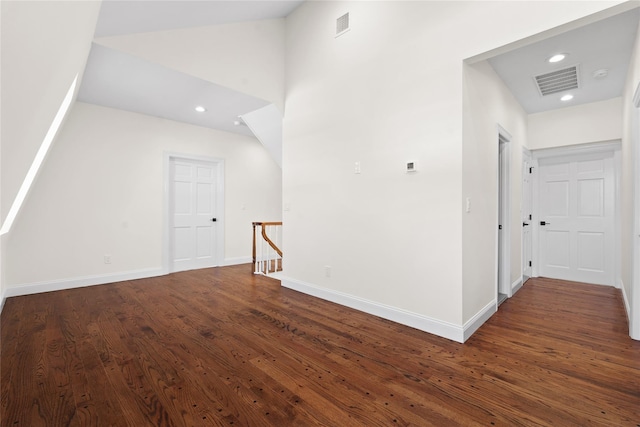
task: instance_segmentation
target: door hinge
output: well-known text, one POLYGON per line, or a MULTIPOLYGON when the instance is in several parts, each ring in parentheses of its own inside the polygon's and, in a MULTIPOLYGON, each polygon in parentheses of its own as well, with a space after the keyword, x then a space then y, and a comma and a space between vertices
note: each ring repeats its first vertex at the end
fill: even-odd
POLYGON ((529 261, 529 267, 532 267, 532 261, 529 261))

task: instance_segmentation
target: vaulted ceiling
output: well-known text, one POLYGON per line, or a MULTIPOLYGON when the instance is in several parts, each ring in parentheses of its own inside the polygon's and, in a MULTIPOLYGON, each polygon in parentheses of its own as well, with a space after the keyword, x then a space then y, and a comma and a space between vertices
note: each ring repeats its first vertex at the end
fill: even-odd
MULTIPOLYGON (((273 100, 226 86, 217 81, 192 74, 111 47, 102 41, 129 35, 168 31, 187 28, 218 26, 236 23, 284 18, 304 1, 299 0, 283 1, 134 1, 103 0, 95 34, 96 39, 89 58, 78 99, 82 101, 242 134, 252 135, 247 127, 237 125, 237 117, 271 104, 273 100), (193 110, 196 105, 206 106, 207 113, 198 113, 193 110)), ((621 95, 640 15, 640 8, 632 10, 490 58, 489 62, 527 112, 533 113, 614 98, 621 95), (535 76, 570 66, 576 66, 578 89, 542 96, 536 85, 535 76), (556 53, 568 54, 564 61, 554 64, 547 63, 547 58, 556 53), (570 92, 574 98, 568 102, 559 101, 560 96, 570 92)), ((238 41, 225 40, 231 47, 238 41)))
MULTIPOLYGON (((274 100, 266 99, 222 85, 215 81, 183 71, 166 63, 162 64, 110 46, 109 40, 134 35, 141 37, 150 32, 168 32, 172 30, 226 25, 250 21, 261 21, 283 18, 301 4, 301 0, 279 1, 133 1, 103 0, 96 28, 95 39, 87 64, 78 96, 79 101, 91 103, 246 135, 253 134, 238 117, 271 104, 274 100), (193 109, 197 106, 202 106, 207 110, 199 113, 193 109)), ((199 52, 203 58, 214 55, 210 52, 199 52)), ((232 47, 234 40, 223 40, 232 47)), ((230 65, 218 62, 217 67, 230 65)), ((277 79, 284 76, 270 76, 277 79)), ((183 46, 186 51, 191 46, 183 46)))

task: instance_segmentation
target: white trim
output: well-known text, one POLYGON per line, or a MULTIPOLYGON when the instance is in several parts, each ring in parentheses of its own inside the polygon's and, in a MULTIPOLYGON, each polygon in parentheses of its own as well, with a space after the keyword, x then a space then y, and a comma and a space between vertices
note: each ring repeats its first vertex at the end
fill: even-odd
POLYGON ((216 215, 217 221, 220 225, 217 231, 216 254, 215 266, 224 266, 224 255, 225 229, 226 225, 225 216, 225 196, 224 192, 225 186, 225 159, 165 151, 163 161, 163 184, 164 192, 163 197, 164 201, 162 251, 162 268, 165 274, 171 273, 170 250, 170 221, 169 219, 171 210, 170 203, 170 188, 169 183, 170 177, 170 163, 172 159, 177 159, 189 161, 197 161, 210 163, 216 165, 217 175, 216 201, 217 211, 216 215))
POLYGON ((3 299, 16 296, 27 295, 55 291, 98 285, 160 276, 164 275, 164 269, 145 269, 111 274, 80 277, 74 278, 40 282, 16 285, 9 287, 4 292, 3 299))
MULTIPOLYGON (((533 173, 530 173, 526 170, 530 167, 533 172, 533 158, 530 150, 523 146, 522 151, 522 159, 521 163, 522 167, 521 172, 521 198, 520 209, 522 222, 528 222, 530 235, 528 252, 529 252, 530 259, 525 259, 525 237, 524 239, 525 228, 523 224, 520 235, 521 239, 521 251, 520 249, 521 266, 520 270, 522 275, 520 281, 522 286, 524 274, 529 262, 533 263, 533 189, 533 173), (525 215, 529 215, 524 210, 524 201, 525 189, 524 180, 525 174, 529 174, 529 185, 528 189, 529 201, 529 210, 530 218, 526 218, 525 215)), ((529 272, 529 277, 533 277, 533 269, 531 266, 529 272)), ((514 290, 512 284, 512 296, 519 288, 514 290)))
MULTIPOLYGON (((463 343, 465 338, 465 332, 461 326, 439 320, 401 309, 361 298, 341 292, 320 287, 287 277, 280 277, 282 286, 309 295, 345 306, 408 326, 458 342, 463 343)), ((495 306, 495 300, 490 305, 495 306)))
MULTIPOLYGON (((612 158, 613 162, 614 197, 613 216, 614 227, 613 274, 613 283, 607 284, 616 288, 621 272, 621 241, 619 221, 620 217, 619 182, 620 178, 622 141, 620 139, 560 147, 556 147, 531 151, 533 158, 535 172, 540 165, 554 164, 556 162, 562 162, 579 157, 583 160, 589 158, 597 159, 612 158)), ((539 227, 533 227, 532 252, 533 264, 532 277, 539 277, 539 251, 539 227)), ((531 222, 537 224, 539 216, 539 175, 536 175, 533 184, 533 216, 535 221, 531 222)))
POLYGON ((621 149, 621 142, 620 138, 615 140, 605 141, 593 143, 582 144, 560 147, 532 150, 531 153, 535 159, 541 159, 551 157, 558 157, 580 155, 599 153, 610 152, 612 153, 621 149))
POLYGON ((533 168, 532 173, 530 178, 532 183, 532 204, 531 208, 532 214, 532 219, 530 223, 532 227, 531 248, 531 258, 532 264, 531 277, 539 277, 539 253, 538 249, 539 243, 539 227, 533 225, 538 223, 539 213, 539 180, 538 176, 539 164, 538 159, 534 156, 532 151, 531 166, 533 168))
MULTIPOLYGON (((640 110, 635 110, 632 114, 630 123, 631 129, 631 142, 634 167, 632 181, 633 185, 632 192, 633 197, 632 212, 634 220, 632 226, 633 233, 632 242, 632 258, 630 291, 630 295, 626 295, 629 299, 629 334, 632 339, 636 340, 640 340, 640 183, 640 110)), ((640 109, 640 83, 638 83, 634 98, 634 106, 640 109)))
POLYGON ((633 98, 633 104, 636 108, 640 108, 640 82, 639 82, 636 88, 633 98))
POLYGON ((497 311, 497 301, 493 300, 483 308, 479 312, 463 325, 463 342, 467 340, 474 333, 497 311))
POLYGON ((630 300, 628 297, 622 280, 621 279, 618 283, 617 281, 617 286, 621 291, 623 298, 626 313, 629 323, 631 323, 631 311, 630 300))
POLYGON ((621 276, 622 272, 622 217, 621 194, 621 187, 622 155, 622 149, 614 151, 613 156, 613 168, 614 190, 614 210, 613 214, 614 218, 614 261, 613 259, 614 277, 613 287, 619 286, 622 282, 621 276))
POLYGON ((4 307, 5 302, 7 297, 6 295, 6 291, 4 290, 3 289, 2 293, 0 305, 0 314, 1 314, 4 307))
POLYGON ((512 296, 522 288, 523 284, 523 278, 522 276, 519 278, 511 284, 512 296))
MULTIPOLYGON (((511 297, 511 289, 500 289, 500 270, 502 270, 503 281, 507 281, 511 273, 511 175, 511 147, 512 137, 510 133, 503 128, 500 124, 496 124, 497 137, 498 143, 498 181, 497 185, 498 197, 497 215, 496 222, 502 226, 502 234, 498 228, 496 231, 496 245, 495 249, 496 259, 496 276, 495 280, 496 284, 496 310, 498 302, 497 298, 499 293, 505 293, 507 297, 511 297), (504 143, 504 149, 503 154, 500 154, 500 145, 504 143), (500 253, 500 246, 502 249, 502 259, 499 259, 500 253), (502 215, 502 223, 500 224, 500 218, 502 215), (502 213, 500 208, 502 203, 502 213)), ((503 288, 509 285, 503 283, 503 288)))
POLYGON ((246 264, 251 264, 252 262, 252 257, 248 256, 244 256, 246 257, 239 257, 225 258, 224 261, 224 266, 228 266, 246 264))

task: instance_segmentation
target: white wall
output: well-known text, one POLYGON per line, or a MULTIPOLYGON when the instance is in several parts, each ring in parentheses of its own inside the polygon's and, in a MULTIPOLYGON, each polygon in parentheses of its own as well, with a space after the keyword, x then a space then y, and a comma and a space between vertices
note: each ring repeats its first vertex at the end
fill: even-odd
MULTIPOLYGON (((3 308, 5 300, 4 281, 4 272, 3 263, 5 240, 6 240, 4 235, 0 235, 0 314, 3 308)), ((0 136, 0 192, 2 188, 2 148, 1 133, 0 136)), ((2 45, 2 8, 0 3, 0 48, 2 45)), ((0 93, 1 95, 2 69, 2 56, 0 53, 0 93)), ((0 125, 1 127, 2 109, 2 102, 0 102, 0 125)), ((3 203, 1 195, 0 196, 0 212, 2 212, 2 203, 3 203)), ((0 213, 0 224, 2 221, 2 216, 0 213)))
MULTIPOLYGON (((463 181, 462 106, 462 60, 597 11, 614 3, 580 2, 306 2, 287 18, 286 89, 283 153, 283 199, 285 207, 285 285, 313 290, 345 303, 364 302, 397 314, 394 318, 420 318, 431 332, 440 324, 460 329, 469 314, 463 312, 463 284, 462 185, 463 181), (335 19, 349 11, 352 31, 334 39, 335 19), (419 172, 409 174, 403 172, 406 161, 417 161, 419 172), (362 174, 353 174, 355 161, 360 161, 362 174), (325 266, 331 266, 331 277, 326 277, 325 266)), ((483 303, 475 301, 477 288, 469 289, 470 309, 483 303)), ((485 299, 484 287, 479 293, 485 299)))
POLYGON ((0 50, 2 58, 2 119, 0 138, 1 158, 1 193, 2 202, 0 220, 4 220, 8 211, 42 141, 64 97, 76 74, 82 73, 88 54, 100 5, 97 1, 68 2, 52 1, 1 1, 0 6, 2 10, 2 45, 0 50))
POLYGON ((166 152, 225 159, 225 259, 251 257, 252 221, 276 221, 281 219, 281 171, 256 138, 232 134, 138 114, 81 103, 76 103, 40 175, 8 241, 6 271, 7 287, 14 287, 36 283, 159 269, 162 265, 162 249, 164 197, 163 159, 166 152), (105 254, 112 255, 112 264, 106 265, 102 261, 105 254))
MULTIPOLYGON (((5 0, 0 2, 0 84, 2 96, 0 102, 0 224, 3 223, 37 151, 75 75, 82 72, 87 58, 100 6, 100 1, 67 2, 41 1, 15 1, 5 0)), ((0 294, 3 304, 6 291, 5 277, 7 234, 0 236, 0 294)))
POLYGON ((528 126, 528 142, 530 150, 606 141, 619 140, 622 136, 622 98, 618 97, 609 100, 570 107, 529 115, 528 126))
POLYGON ((126 52, 147 60, 271 102, 283 112, 284 100, 284 19, 267 20, 136 34, 100 38, 96 40, 99 44, 126 52))
POLYGON ((522 273, 521 256, 521 240, 522 148, 526 146, 527 124, 527 115, 508 89, 487 61, 464 67, 463 156, 463 176, 462 205, 466 210, 466 197, 471 198, 471 211, 463 214, 463 321, 468 321, 488 304, 496 299, 497 232, 498 180, 499 157, 498 124, 512 136, 509 149, 511 216, 510 242, 511 256, 509 284, 519 281, 522 273))
POLYGON ((631 325, 631 337, 640 340, 640 280, 638 244, 638 235, 640 231, 640 161, 640 110, 633 105, 633 96, 640 83, 640 30, 636 39, 633 55, 631 59, 621 107, 623 112, 622 163, 621 190, 621 220, 622 252, 621 273, 622 287, 631 325))

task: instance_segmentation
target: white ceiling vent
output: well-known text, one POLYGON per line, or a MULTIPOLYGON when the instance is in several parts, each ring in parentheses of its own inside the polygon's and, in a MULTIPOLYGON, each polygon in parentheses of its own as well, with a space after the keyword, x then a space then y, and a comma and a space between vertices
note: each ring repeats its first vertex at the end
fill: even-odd
POLYGON ((349 31, 350 27, 349 26, 349 13, 347 13, 336 19, 336 33, 335 37, 337 37, 343 34, 348 31, 349 31))
POLYGON ((535 76, 536 85, 541 95, 544 96, 569 90, 579 88, 578 65, 566 68, 541 75, 535 76))

